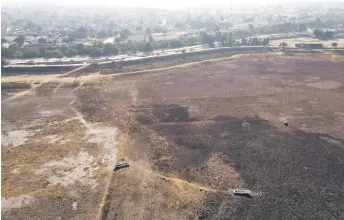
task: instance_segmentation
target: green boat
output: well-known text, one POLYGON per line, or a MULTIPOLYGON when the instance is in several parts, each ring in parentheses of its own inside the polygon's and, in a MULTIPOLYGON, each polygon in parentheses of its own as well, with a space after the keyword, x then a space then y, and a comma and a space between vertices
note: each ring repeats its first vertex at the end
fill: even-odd
POLYGON ((233 189, 233 193, 234 195, 245 196, 251 196, 252 193, 253 192, 247 189, 235 189, 234 191, 233 189))

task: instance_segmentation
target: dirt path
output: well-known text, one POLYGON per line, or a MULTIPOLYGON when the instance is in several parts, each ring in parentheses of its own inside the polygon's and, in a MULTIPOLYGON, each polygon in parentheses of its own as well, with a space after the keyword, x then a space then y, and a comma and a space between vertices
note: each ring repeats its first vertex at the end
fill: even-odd
MULTIPOLYGON (((102 142, 104 149, 109 152, 109 156, 103 157, 110 167, 111 163, 115 163, 117 156, 115 138, 116 134, 116 129, 106 127, 104 128, 100 127, 96 127, 95 125, 90 123, 86 121, 81 113, 76 109, 73 106, 76 100, 69 103, 70 109, 76 114, 76 118, 87 128, 87 134, 83 139, 87 138, 92 142, 98 143, 102 142)), ((113 176, 113 172, 112 169, 107 172, 105 184, 101 201, 99 205, 99 208, 96 219, 101 219, 103 214, 104 205, 106 201, 113 176)))
POLYGON ((158 71, 162 71, 180 68, 189 67, 194 65, 199 64, 205 63, 218 61, 229 60, 234 59, 245 55, 243 54, 236 54, 238 55, 234 55, 227 57, 216 58, 199 61, 181 64, 168 67, 152 69, 135 71, 131 72, 117 73, 105 75, 99 75, 102 76, 106 77, 109 76, 118 76, 136 74, 141 73, 145 73, 158 71))
POLYGON ((167 181, 169 181, 174 183, 177 185, 184 184, 190 186, 190 187, 206 191, 210 192, 226 194, 232 195, 232 190, 234 189, 223 190, 219 190, 210 188, 202 185, 198 183, 191 182, 175 177, 171 177, 160 174, 148 169, 146 169, 140 168, 140 166, 135 164, 135 162, 131 160, 130 165, 133 167, 140 170, 148 173, 153 176, 158 177, 167 181))
POLYGON ((91 64, 87 64, 87 65, 82 66, 74 69, 65 73, 59 76, 64 76, 75 72, 83 69, 89 66, 91 64))
POLYGON ((69 103, 70 109, 74 111, 76 115, 76 116, 79 120, 88 130, 88 131, 92 130, 92 129, 89 123, 83 118, 82 114, 78 111, 72 106, 75 101, 74 99, 73 101, 72 101, 69 103))
POLYGON ((2 101, 2 103, 6 103, 6 102, 17 98, 20 97, 27 95, 34 91, 34 89, 38 88, 44 83, 39 83, 41 84, 31 84, 31 88, 21 92, 14 94, 16 95, 11 96, 6 99, 2 101))
POLYGON ((56 87, 53 91, 53 93, 55 93, 56 94, 58 90, 64 83, 63 81, 62 83, 61 83, 58 85, 56 87))
MULTIPOLYGON (((199 64, 218 61, 229 60, 237 58, 246 55, 244 54, 238 54, 233 56, 218 58, 210 59, 199 61, 181 64, 168 67, 152 69, 143 70, 128 72, 108 74, 109 75, 92 74, 84 76, 80 76, 80 81, 93 80, 99 78, 117 76, 137 74, 142 73, 146 73, 158 71, 172 70, 173 69, 188 67, 199 64)), ((84 66, 80 67, 73 70, 65 73, 61 75, 46 75, 44 76, 38 75, 22 76, 24 75, 17 76, 13 76, 3 77, 2 80, 4 82, 15 82, 26 81, 24 82, 33 81, 41 81, 41 83, 52 82, 59 82, 63 83, 68 82, 73 82, 75 79, 75 77, 59 77, 64 76, 87 67, 88 65, 84 66)), ((58 89, 60 85, 55 89, 58 89)))

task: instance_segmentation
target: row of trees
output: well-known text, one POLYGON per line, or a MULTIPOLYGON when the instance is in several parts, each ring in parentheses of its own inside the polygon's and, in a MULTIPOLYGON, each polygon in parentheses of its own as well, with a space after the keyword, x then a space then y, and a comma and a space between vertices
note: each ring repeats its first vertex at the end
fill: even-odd
POLYGON ((316 38, 320 39, 324 39, 325 40, 333 38, 333 36, 334 32, 332 31, 324 31, 317 29, 316 28, 313 32, 313 34, 314 34, 316 38))
POLYGON ((240 39, 231 32, 222 32, 218 30, 217 29, 214 36, 211 35, 205 32, 201 32, 200 37, 201 35, 201 41, 203 45, 208 45, 209 47, 213 47, 215 46, 214 42, 219 42, 221 46, 225 47, 242 46, 265 46, 269 44, 269 40, 268 38, 264 39, 260 39, 256 37, 251 38, 244 35, 245 37, 240 39))
POLYGON ((87 56, 96 57, 105 56, 116 55, 120 53, 136 53, 137 51, 150 52, 153 50, 153 46, 149 43, 134 43, 130 42, 124 43, 108 43, 104 44, 102 43, 98 43, 91 45, 78 44, 74 45, 64 46, 48 46, 41 44, 36 46, 23 48, 16 44, 13 44, 8 47, 9 48, 1 47, 2 57, 7 58, 36 58, 41 57, 50 58, 54 58, 71 57, 79 55, 82 56, 87 56))
POLYGON ((179 48, 187 46, 192 46, 201 44, 205 46, 215 47, 215 42, 219 42, 221 46, 231 47, 234 46, 265 46, 269 44, 269 39, 262 40, 255 37, 253 38, 248 38, 238 39, 231 33, 226 33, 218 32, 214 35, 211 35, 203 31, 199 37, 188 37, 167 41, 154 41, 153 37, 149 35, 147 40, 143 42, 136 42, 128 41, 124 42, 104 43, 99 42, 92 45, 77 44, 73 44, 66 46, 51 46, 43 44, 43 40, 39 44, 29 47, 21 47, 20 43, 11 44, 8 48, 2 47, 1 50, 3 58, 39 58, 37 57, 54 58, 71 57, 79 55, 82 56, 88 56, 95 57, 116 55, 121 53, 123 54, 130 53, 134 54, 137 52, 150 52, 154 50, 160 50, 179 48))

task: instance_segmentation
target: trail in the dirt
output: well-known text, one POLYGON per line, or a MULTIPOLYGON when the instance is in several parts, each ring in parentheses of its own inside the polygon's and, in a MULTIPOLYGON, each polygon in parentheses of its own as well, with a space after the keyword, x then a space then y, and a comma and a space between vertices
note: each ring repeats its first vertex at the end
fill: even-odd
POLYGON ((25 95, 30 94, 30 92, 33 92, 33 90, 41 86, 43 83, 39 84, 32 84, 30 89, 28 89, 24 91, 14 94, 16 95, 11 96, 6 99, 2 101, 2 103, 6 103, 8 101, 15 99, 19 97, 21 97, 25 95))
MULTIPOLYGON (((160 71, 175 69, 179 68, 188 67, 199 64, 210 62, 228 60, 234 59, 241 56, 245 56, 242 54, 239 54, 235 55, 226 57, 210 59, 199 61, 181 64, 168 67, 161 68, 151 69, 136 71, 120 73, 116 73, 104 75, 93 74, 82 76, 80 76, 80 81, 94 80, 94 79, 110 77, 115 76, 129 75, 142 73, 146 73, 160 71)), ((69 74, 87 67, 89 65, 85 65, 85 66, 80 67, 60 75, 51 75, 49 79, 45 79, 41 81, 41 85, 42 84, 46 82, 71 82, 75 80, 75 77, 68 77, 58 78, 61 76, 66 76, 69 74)), ((15 77, 11 76, 10 80, 6 80, 6 82, 16 82, 23 81, 22 76, 15 77)), ((39 77, 38 79, 36 74, 35 76, 30 76, 26 77, 24 81, 32 80, 36 80, 39 81, 39 77)))
POLYGON ((63 82, 58 85, 56 87, 53 91, 53 93, 57 93, 58 89, 66 82, 63 82))
MULTIPOLYGON (((136 162, 133 161, 128 162, 130 163, 131 167, 134 167, 140 170, 148 173, 153 176, 163 179, 172 183, 176 184, 177 187, 183 185, 187 185, 185 186, 191 187, 198 190, 202 190, 206 192, 220 193, 223 194, 233 196, 232 191, 232 189, 224 190, 218 190, 207 187, 202 185, 198 183, 189 182, 185 180, 175 177, 170 177, 160 174, 148 169, 145 169, 134 163, 136 162)), ((105 192, 101 203, 99 206, 99 210, 98 215, 96 219, 106 219, 106 216, 104 216, 104 207, 105 203, 108 198, 110 189, 111 182, 114 175, 114 172, 111 170, 110 178, 105 187, 105 192)))
MULTIPOLYGON (((69 104, 72 111, 74 111, 78 119, 87 129, 87 133, 84 139, 88 137, 92 137, 87 141, 94 141, 98 144, 100 140, 101 141, 105 150, 109 150, 109 148, 115 147, 112 145, 115 145, 114 141, 116 134, 112 134, 116 132, 116 129, 105 127, 95 127, 94 124, 91 124, 86 121, 83 116, 78 110, 73 107, 75 100, 74 100, 69 104)), ((106 202, 106 200, 109 194, 109 191, 113 176, 113 171, 109 170, 107 176, 106 174, 106 178, 103 192, 103 196, 100 202, 99 207, 96 218, 98 220, 102 219, 104 210, 104 206, 106 202)), ((113 153, 106 153, 110 155, 103 156, 104 161, 110 164, 110 163, 114 163, 116 160, 116 152, 111 152, 113 153)))
POLYGON ((132 104, 134 106, 138 105, 137 104, 138 90, 135 84, 137 83, 135 81, 134 84, 131 88, 132 104))
POLYGON ((59 76, 64 76, 75 72, 83 69, 89 66, 91 64, 87 64, 85 65, 84 65, 80 67, 76 68, 61 75, 59 76))
MULTIPOLYGON (((195 183, 191 182, 175 177, 170 177, 160 174, 148 169, 144 169, 140 168, 134 164, 134 166, 141 170, 159 178, 169 181, 179 184, 184 184, 193 188, 199 189, 210 192, 226 194, 232 195, 231 191, 232 189, 225 190, 221 190, 213 189, 209 187, 204 186, 198 183, 195 183)), ((130 163, 133 164, 133 162, 130 163)))
MULTIPOLYGON (((53 76, 49 79, 45 79, 40 82, 39 84, 35 84, 33 83, 31 84, 31 88, 24 91, 18 93, 2 101, 2 103, 4 103, 8 101, 13 100, 19 97, 29 94, 41 86, 45 83, 56 81, 62 81, 53 91, 53 93, 56 93, 61 86, 66 82, 66 79, 62 79, 56 78, 65 75, 67 75, 76 71, 86 68, 89 65, 85 65, 80 67, 79 67, 70 71, 54 77, 53 76)), ((29 77, 25 80, 29 80, 31 78, 29 77)), ((35 75, 34 78, 37 78, 35 75)), ((81 86, 80 84, 79 88, 81 86)))
POLYGON ((104 210, 106 201, 109 195, 110 187, 112 180, 113 176, 113 172, 112 169, 107 177, 109 179, 106 182, 106 186, 105 184, 103 196, 100 205, 99 203, 99 207, 97 215, 96 220, 100 220, 104 218, 104 210))
POLYGON ((76 115, 79 120, 88 130, 88 131, 92 130, 92 129, 89 123, 83 118, 82 114, 78 111, 72 106, 75 101, 74 99, 73 101, 72 101, 69 103, 70 109, 74 111, 76 115))
POLYGON ((332 62, 335 63, 336 61, 337 55, 336 55, 333 53, 326 51, 322 51, 325 53, 330 55, 331 57, 332 62))
POLYGON ((129 72, 120 73, 116 73, 105 75, 100 75, 101 77, 116 76, 128 75, 142 73, 146 73, 151 72, 168 70, 180 68, 184 67, 188 67, 196 64, 200 64, 210 62, 217 61, 230 60, 244 55, 242 54, 239 54, 235 55, 227 57, 217 58, 205 60, 193 62, 167 67, 152 69, 144 70, 129 72))
POLYGON ((169 177, 161 175, 160 174, 161 178, 166 178, 164 179, 169 180, 176 183, 180 183, 185 184, 191 187, 204 190, 205 191, 213 192, 218 193, 230 194, 230 191, 218 190, 214 189, 204 186, 201 185, 197 183, 188 182, 188 181, 178 178, 173 177, 169 177))

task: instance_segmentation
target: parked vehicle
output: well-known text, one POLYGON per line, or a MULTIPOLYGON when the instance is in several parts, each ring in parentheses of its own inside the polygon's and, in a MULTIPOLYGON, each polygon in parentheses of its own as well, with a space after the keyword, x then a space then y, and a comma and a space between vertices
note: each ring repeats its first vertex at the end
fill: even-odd
POLYGON ((119 163, 114 166, 114 171, 124 168, 129 167, 129 163, 119 163))
POLYGON ((251 197, 252 193, 253 192, 247 189, 235 189, 234 191, 233 189, 233 194, 235 195, 242 196, 251 197))

